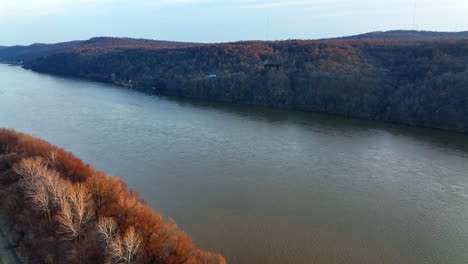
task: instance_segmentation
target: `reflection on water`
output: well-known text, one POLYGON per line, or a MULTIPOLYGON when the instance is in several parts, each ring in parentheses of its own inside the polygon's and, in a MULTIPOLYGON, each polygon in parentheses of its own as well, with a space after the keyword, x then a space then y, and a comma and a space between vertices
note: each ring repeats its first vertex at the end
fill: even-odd
POLYGON ((65 148, 101 169, 120 176, 165 216, 172 217, 204 248, 222 253, 232 263, 468 263, 468 135, 334 117, 326 115, 188 100, 177 100, 150 96, 109 85, 37 74, 15 67, 0 65, 0 126, 12 127, 33 134, 65 148))

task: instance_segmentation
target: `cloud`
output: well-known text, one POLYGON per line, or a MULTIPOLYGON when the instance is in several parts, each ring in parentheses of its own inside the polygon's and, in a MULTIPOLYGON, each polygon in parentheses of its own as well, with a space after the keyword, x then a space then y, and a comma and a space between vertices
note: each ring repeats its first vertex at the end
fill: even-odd
POLYGON ((136 8, 159 8, 157 9, 178 7, 207 8, 234 10, 240 10, 260 8, 265 9, 286 7, 311 5, 317 1, 326 1, 324 0, 0 0, 0 19, 4 19, 17 20, 27 18, 49 17, 69 15, 87 15, 98 12, 105 12, 120 4, 124 4, 136 8))
POLYGON ((118 2, 121 0, 0 0, 0 19, 11 18, 9 19, 29 17, 47 16, 75 12, 82 9, 92 9, 107 4, 118 2))
POLYGON ((0 18, 15 18, 34 17, 70 14, 75 14, 80 11, 96 11, 98 8, 105 9, 110 5, 120 2, 126 2, 127 5, 135 7, 141 6, 148 8, 166 8, 186 6, 194 7, 215 8, 228 8, 240 10, 245 9, 264 8, 262 9, 298 6, 311 6, 318 1, 323 2, 327 2, 324 0, 0 0, 0 18))
MULTIPOLYGON (((195 17, 200 14, 199 11, 204 10, 206 15, 228 16, 241 15, 251 18, 267 13, 271 15, 291 16, 293 20, 304 20, 315 21, 322 18, 338 17, 356 18, 361 17, 374 18, 380 20, 387 16, 394 20, 396 25, 404 20, 412 20, 413 14, 416 14, 416 22, 425 23, 444 23, 466 25, 466 11, 468 7, 468 0, 417 0, 417 7, 414 11, 414 2, 406 0, 380 0, 376 1, 370 0, 0 0, 0 21, 32 21, 36 23, 43 19, 56 17, 65 18, 74 16, 79 18, 107 14, 109 19, 118 19, 119 15, 132 16, 136 14, 144 14, 158 10, 168 9, 168 12, 162 12, 158 14, 170 14, 169 10, 175 15, 182 13, 191 14, 195 17)), ((148 21, 154 18, 148 17, 148 21)))
POLYGON ((328 1, 322 0, 146 0, 146 6, 165 8, 163 7, 171 7, 184 5, 197 6, 201 6, 209 8, 234 8, 238 9, 259 8, 291 7, 292 6, 310 6, 318 2, 325 3, 328 1))

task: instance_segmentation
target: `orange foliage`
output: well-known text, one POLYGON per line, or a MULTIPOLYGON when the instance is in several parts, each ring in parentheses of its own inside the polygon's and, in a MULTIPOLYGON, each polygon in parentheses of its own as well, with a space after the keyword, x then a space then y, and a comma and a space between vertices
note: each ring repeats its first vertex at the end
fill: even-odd
POLYGON ((26 262, 71 263, 202 263, 210 264, 226 263, 222 256, 201 250, 195 247, 191 239, 183 232, 179 230, 173 221, 167 221, 159 214, 147 206, 137 194, 129 191, 126 184, 118 178, 96 170, 73 155, 40 139, 8 129, 0 129, 0 199, 0 214, 7 221, 12 241, 16 245, 21 256, 26 262))

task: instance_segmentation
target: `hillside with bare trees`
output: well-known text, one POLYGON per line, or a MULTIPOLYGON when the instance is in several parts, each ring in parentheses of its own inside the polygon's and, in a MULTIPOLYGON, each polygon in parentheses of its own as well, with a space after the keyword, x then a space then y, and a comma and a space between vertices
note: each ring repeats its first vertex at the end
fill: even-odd
POLYGON ((192 263, 221 264, 226 262, 222 256, 196 248, 188 235, 179 229, 173 220, 167 220, 147 206, 145 202, 134 192, 129 191, 125 183, 117 177, 105 174, 80 160, 72 154, 35 137, 8 129, 0 129, 0 216, 5 220, 9 238, 24 263, 192 263))

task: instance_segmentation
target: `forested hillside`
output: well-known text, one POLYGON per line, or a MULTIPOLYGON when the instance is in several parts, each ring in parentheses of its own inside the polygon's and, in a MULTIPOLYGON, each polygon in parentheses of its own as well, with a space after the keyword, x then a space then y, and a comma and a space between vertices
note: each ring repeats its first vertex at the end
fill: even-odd
POLYGON ((71 154, 40 139, 10 130, 0 128, 0 215, 13 245, 24 263, 142 263, 153 264, 157 263, 218 264, 226 263, 222 256, 196 248, 189 237, 177 227, 174 221, 168 221, 148 207, 144 201, 134 192, 129 191, 125 183, 117 177, 109 175, 95 169, 71 154))
POLYGON ((391 31, 382 33, 370 33, 371 38, 316 40, 295 40, 271 42, 252 41, 157 49, 133 48, 102 52, 98 49, 70 50, 33 58, 23 62, 24 67, 41 72, 78 77, 113 83, 148 93, 173 96, 312 111, 366 119, 468 132, 468 39, 465 32, 449 33, 391 31))

